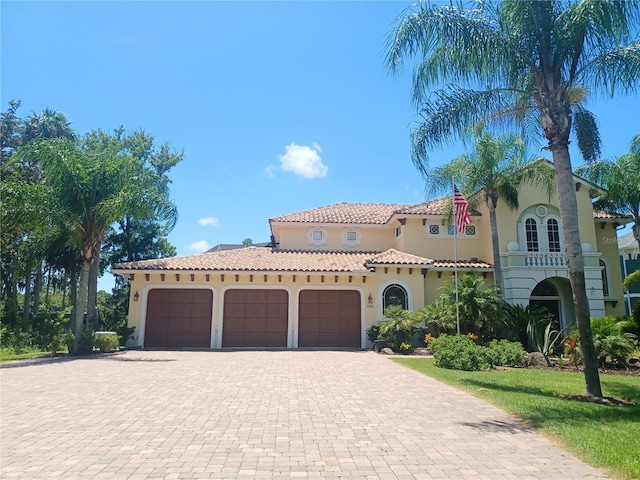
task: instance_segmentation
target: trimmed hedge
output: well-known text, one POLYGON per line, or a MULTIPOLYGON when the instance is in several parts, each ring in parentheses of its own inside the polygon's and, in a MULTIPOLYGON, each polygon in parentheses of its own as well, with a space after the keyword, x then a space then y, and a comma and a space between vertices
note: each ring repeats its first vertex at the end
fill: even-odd
POLYGON ((484 370, 498 366, 524 366, 525 350, 519 342, 510 342, 506 340, 494 340, 486 347, 475 344, 467 335, 451 335, 443 334, 431 340, 429 346, 434 356, 436 366, 441 368, 470 371, 484 370))

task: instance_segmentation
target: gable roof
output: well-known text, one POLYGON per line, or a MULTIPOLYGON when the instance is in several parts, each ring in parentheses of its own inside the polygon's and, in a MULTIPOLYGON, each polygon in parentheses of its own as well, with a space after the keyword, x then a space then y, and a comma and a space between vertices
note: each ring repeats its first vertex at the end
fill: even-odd
POLYGON ((402 265, 425 266, 434 264, 434 260, 410 254, 393 249, 389 249, 374 256, 367 260, 367 266, 386 265, 402 265))
POLYGON ((244 271, 255 272, 259 271, 282 272, 353 272, 366 270, 365 263, 367 259, 373 256, 376 252, 308 251, 280 250, 267 247, 252 247, 238 249, 224 250, 196 255, 115 264, 114 270, 130 271, 136 270, 171 271, 244 271))

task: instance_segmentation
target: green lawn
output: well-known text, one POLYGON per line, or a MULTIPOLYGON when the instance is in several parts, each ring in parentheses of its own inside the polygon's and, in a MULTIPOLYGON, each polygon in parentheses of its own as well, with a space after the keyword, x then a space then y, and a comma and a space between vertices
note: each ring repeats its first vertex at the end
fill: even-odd
POLYGON ((16 360, 25 359, 48 355, 52 355, 50 351, 44 351, 36 349, 29 348, 25 348, 17 350, 10 348, 0 348, 0 362, 4 362, 16 360))
POLYGON ((640 377, 600 375, 604 395, 633 402, 634 406, 618 407, 561 399, 560 395, 585 394, 584 376, 574 371, 569 373, 529 369, 505 369, 483 372, 470 372, 442 369, 435 366, 432 358, 401 358, 394 361, 455 387, 462 389, 515 415, 540 432, 562 444, 575 455, 593 466, 607 469, 612 476, 640 479, 640 377))

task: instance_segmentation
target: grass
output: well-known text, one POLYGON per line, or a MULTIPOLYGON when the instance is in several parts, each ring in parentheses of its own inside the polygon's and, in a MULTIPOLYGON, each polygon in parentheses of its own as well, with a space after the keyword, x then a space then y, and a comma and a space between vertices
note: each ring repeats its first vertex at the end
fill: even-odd
POLYGON ((471 372, 435 368, 433 358, 393 359, 403 365, 455 387, 462 389, 511 413, 523 420, 526 424, 559 443, 579 458, 595 467, 607 469, 612 476, 640 479, 640 377, 609 375, 600 375, 604 395, 633 402, 634 406, 619 407, 562 399, 559 395, 579 395, 585 393, 584 375, 577 372, 563 372, 529 369, 500 369, 495 371, 471 372))
POLYGON ((25 347, 19 349, 15 349, 11 347, 4 347, 0 349, 0 362, 6 362, 16 360, 32 358, 38 357, 40 356, 51 355, 51 351, 43 351, 39 349, 25 347))

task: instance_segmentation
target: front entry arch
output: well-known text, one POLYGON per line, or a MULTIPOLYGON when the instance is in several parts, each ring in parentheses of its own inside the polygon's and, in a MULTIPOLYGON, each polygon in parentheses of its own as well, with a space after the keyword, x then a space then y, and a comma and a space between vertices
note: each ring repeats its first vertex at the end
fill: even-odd
POLYGON ((536 306, 546 308, 553 318, 552 329, 559 330, 574 322, 572 303, 571 288, 567 279, 557 277, 544 279, 536 285, 532 291, 530 296, 529 303, 530 307, 536 306))

